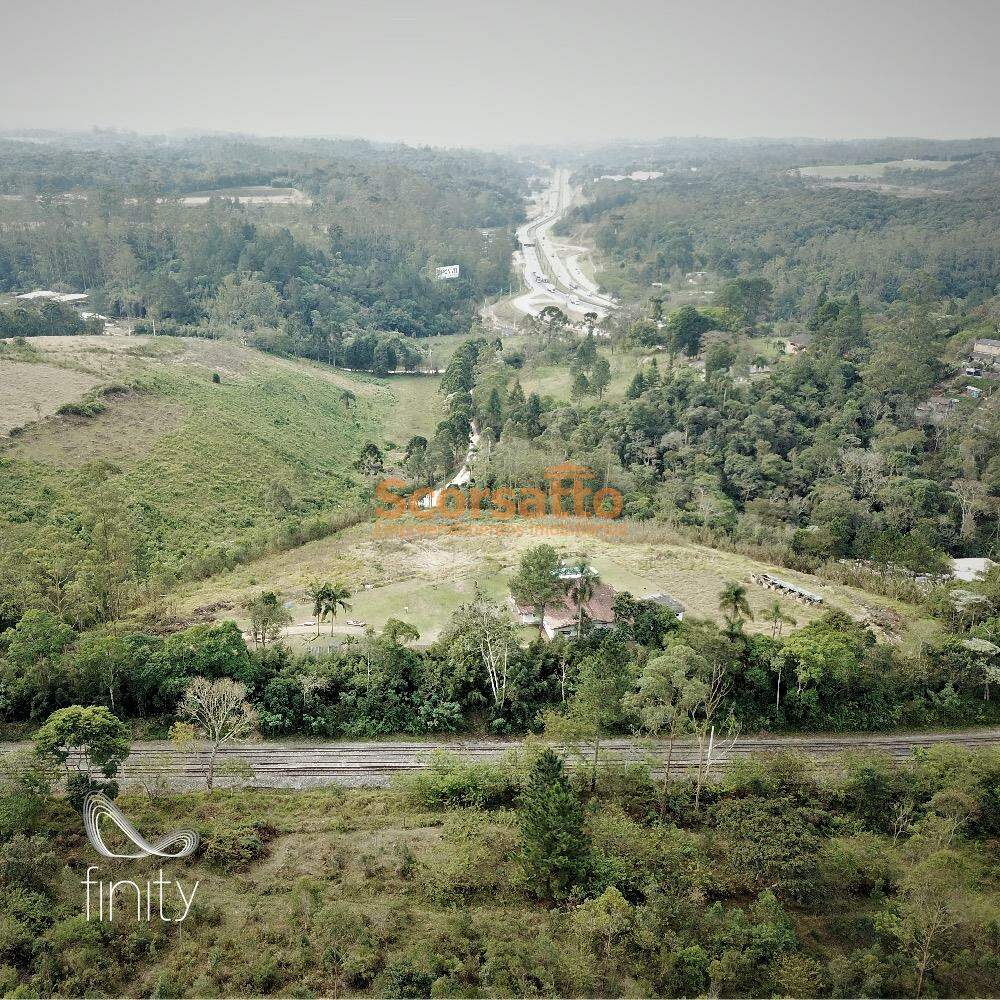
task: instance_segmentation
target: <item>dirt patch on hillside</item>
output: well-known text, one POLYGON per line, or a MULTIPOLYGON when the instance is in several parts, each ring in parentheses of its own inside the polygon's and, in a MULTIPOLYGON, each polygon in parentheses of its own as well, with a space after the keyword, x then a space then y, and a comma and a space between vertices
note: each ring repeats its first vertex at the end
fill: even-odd
POLYGON ((41 420, 54 414, 62 404, 78 400, 100 380, 92 375, 43 363, 30 363, 14 361, 0 361, 0 436, 7 435, 12 430, 41 420))
POLYGON ((145 457, 154 442, 176 430, 187 413, 183 406, 148 395, 134 393, 122 396, 103 397, 106 411, 94 417, 64 416, 29 429, 12 441, 4 451, 5 457, 27 459, 65 468, 77 467, 91 461, 106 460, 118 466, 128 466, 145 457))

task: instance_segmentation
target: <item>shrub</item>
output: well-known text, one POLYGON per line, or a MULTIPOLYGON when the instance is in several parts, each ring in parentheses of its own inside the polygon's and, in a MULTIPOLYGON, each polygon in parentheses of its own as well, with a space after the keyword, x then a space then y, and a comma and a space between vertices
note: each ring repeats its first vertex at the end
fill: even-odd
POLYGON ((715 852, 718 864, 713 873, 718 890, 731 894, 757 893, 775 886, 786 896, 801 898, 809 895, 817 879, 817 855, 827 818, 820 810, 801 807, 791 798, 748 797, 722 800, 714 807, 715 831, 720 841, 715 852))
POLYGON ((521 779, 516 758, 511 756, 497 763, 467 762, 454 754, 444 751, 434 751, 430 755, 425 769, 399 779, 398 786, 413 803, 430 808, 445 806, 469 806, 488 809, 512 805, 521 790, 521 779))
POLYGON ((862 833, 852 837, 835 837, 823 846, 819 854, 819 864, 822 881, 833 892, 847 892, 858 895, 890 892, 898 880, 900 873, 898 856, 878 837, 870 833, 862 833))
POLYGON ((599 892, 608 886, 614 886, 632 902, 641 900, 653 886, 672 895, 687 894, 705 879, 698 871, 696 842, 692 835, 674 828, 645 827, 613 808, 605 808, 591 818, 588 825, 594 852, 593 890, 599 892))
POLYGON ((508 891, 512 875, 504 860, 515 855, 518 840, 516 831, 509 820, 475 811, 464 811, 450 814, 444 824, 441 848, 435 850, 419 869, 419 880, 425 894, 434 901, 444 902, 485 895, 494 899, 508 891))
POLYGON ((267 842, 273 837, 274 831, 261 822, 218 829, 205 839, 204 860, 210 865, 227 871, 248 865, 264 856, 267 852, 267 842))

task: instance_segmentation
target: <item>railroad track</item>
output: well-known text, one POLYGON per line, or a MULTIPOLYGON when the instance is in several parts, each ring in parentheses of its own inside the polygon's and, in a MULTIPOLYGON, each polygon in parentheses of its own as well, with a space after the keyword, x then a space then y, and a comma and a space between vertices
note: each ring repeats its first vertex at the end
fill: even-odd
MULTIPOLYGON (((348 786, 386 786, 394 776, 425 768, 429 754, 435 750, 449 751, 468 761, 494 762, 520 747, 520 742, 470 739, 441 742, 271 743, 246 744, 220 749, 216 766, 220 785, 229 781, 234 763, 243 773, 244 783, 262 787, 304 788, 338 784, 348 786)), ((847 751, 879 750, 896 759, 905 759, 919 750, 946 743, 971 748, 1000 746, 1000 728, 935 733, 778 736, 748 736, 732 741, 716 741, 712 757, 713 769, 722 769, 732 761, 750 754, 797 750, 823 763, 847 751)), ((206 750, 177 751, 167 742, 137 742, 119 775, 127 783, 156 783, 174 787, 188 787, 203 783, 210 756, 206 750)), ((624 761, 649 761, 661 774, 667 755, 667 744, 615 739, 602 742, 602 752, 624 761)), ((698 764, 700 756, 697 744, 690 740, 676 741, 671 758, 671 772, 679 774, 698 764)), ((24 746, 28 744, 0 744, 0 752, 24 746)))

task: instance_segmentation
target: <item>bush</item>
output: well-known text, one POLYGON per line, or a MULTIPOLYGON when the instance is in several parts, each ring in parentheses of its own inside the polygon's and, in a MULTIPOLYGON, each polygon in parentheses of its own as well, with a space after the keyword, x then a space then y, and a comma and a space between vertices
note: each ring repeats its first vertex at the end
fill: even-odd
POLYGON ((449 815, 444 824, 441 848, 435 850, 419 869, 419 880, 423 890, 430 899, 440 902, 455 901, 475 896, 489 895, 492 901, 509 890, 512 877, 504 861, 514 856, 518 845, 517 832, 508 820, 475 811, 463 811, 449 815))
POLYGON ((106 408, 104 404, 96 400, 82 400, 74 403, 67 403, 63 404, 57 408, 56 413, 61 416, 75 416, 85 418, 93 418, 105 411, 106 408))
POLYGON ((718 863, 713 872, 717 888, 728 894, 756 893, 776 887, 787 897, 802 899, 809 895, 817 882, 817 854, 828 818, 821 810, 800 807, 793 799, 780 797, 771 798, 747 797, 722 800, 714 807, 715 833, 719 839, 714 852, 718 863))
POLYGON ((426 768, 398 780, 397 785, 413 803, 430 808, 445 806, 470 806, 487 809, 513 805, 520 791, 522 783, 516 758, 511 756, 497 763, 487 764, 462 760, 459 756, 445 751, 435 751, 430 754, 426 768))
POLYGON ((698 871, 696 840, 691 835, 675 828, 645 827, 612 808, 605 808, 591 819, 588 825, 594 852, 592 887, 597 893, 609 886, 615 887, 628 899, 633 902, 643 899, 651 887, 676 895, 688 893, 703 880, 698 871))
POLYGON ((267 852, 267 844, 273 837, 274 831, 261 822, 233 827, 217 829, 205 840, 204 859, 208 864, 228 872, 236 868, 243 867, 265 856, 267 852))
POLYGON ((835 837, 822 847, 819 856, 819 863, 822 882, 833 892, 844 892, 866 896, 875 893, 888 893, 893 889, 900 875, 900 861, 894 851, 880 838, 870 833, 862 833, 852 837, 835 837))

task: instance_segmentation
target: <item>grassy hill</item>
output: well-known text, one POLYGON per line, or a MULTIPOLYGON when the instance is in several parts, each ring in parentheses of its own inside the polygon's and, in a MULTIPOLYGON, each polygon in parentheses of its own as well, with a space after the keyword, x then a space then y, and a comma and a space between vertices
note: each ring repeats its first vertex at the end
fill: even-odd
POLYGON ((312 364, 269 357, 232 343, 164 338, 36 338, 27 348, 4 344, 0 362, 30 376, 34 398, 57 401, 58 411, 24 425, 24 403, 14 394, 0 401, 0 425, 13 428, 0 442, 0 521, 18 525, 74 519, 97 495, 121 498, 144 528, 148 560, 167 572, 235 555, 261 537, 362 503, 352 464, 365 441, 375 438, 392 401, 384 387, 361 376, 351 376, 312 364))

